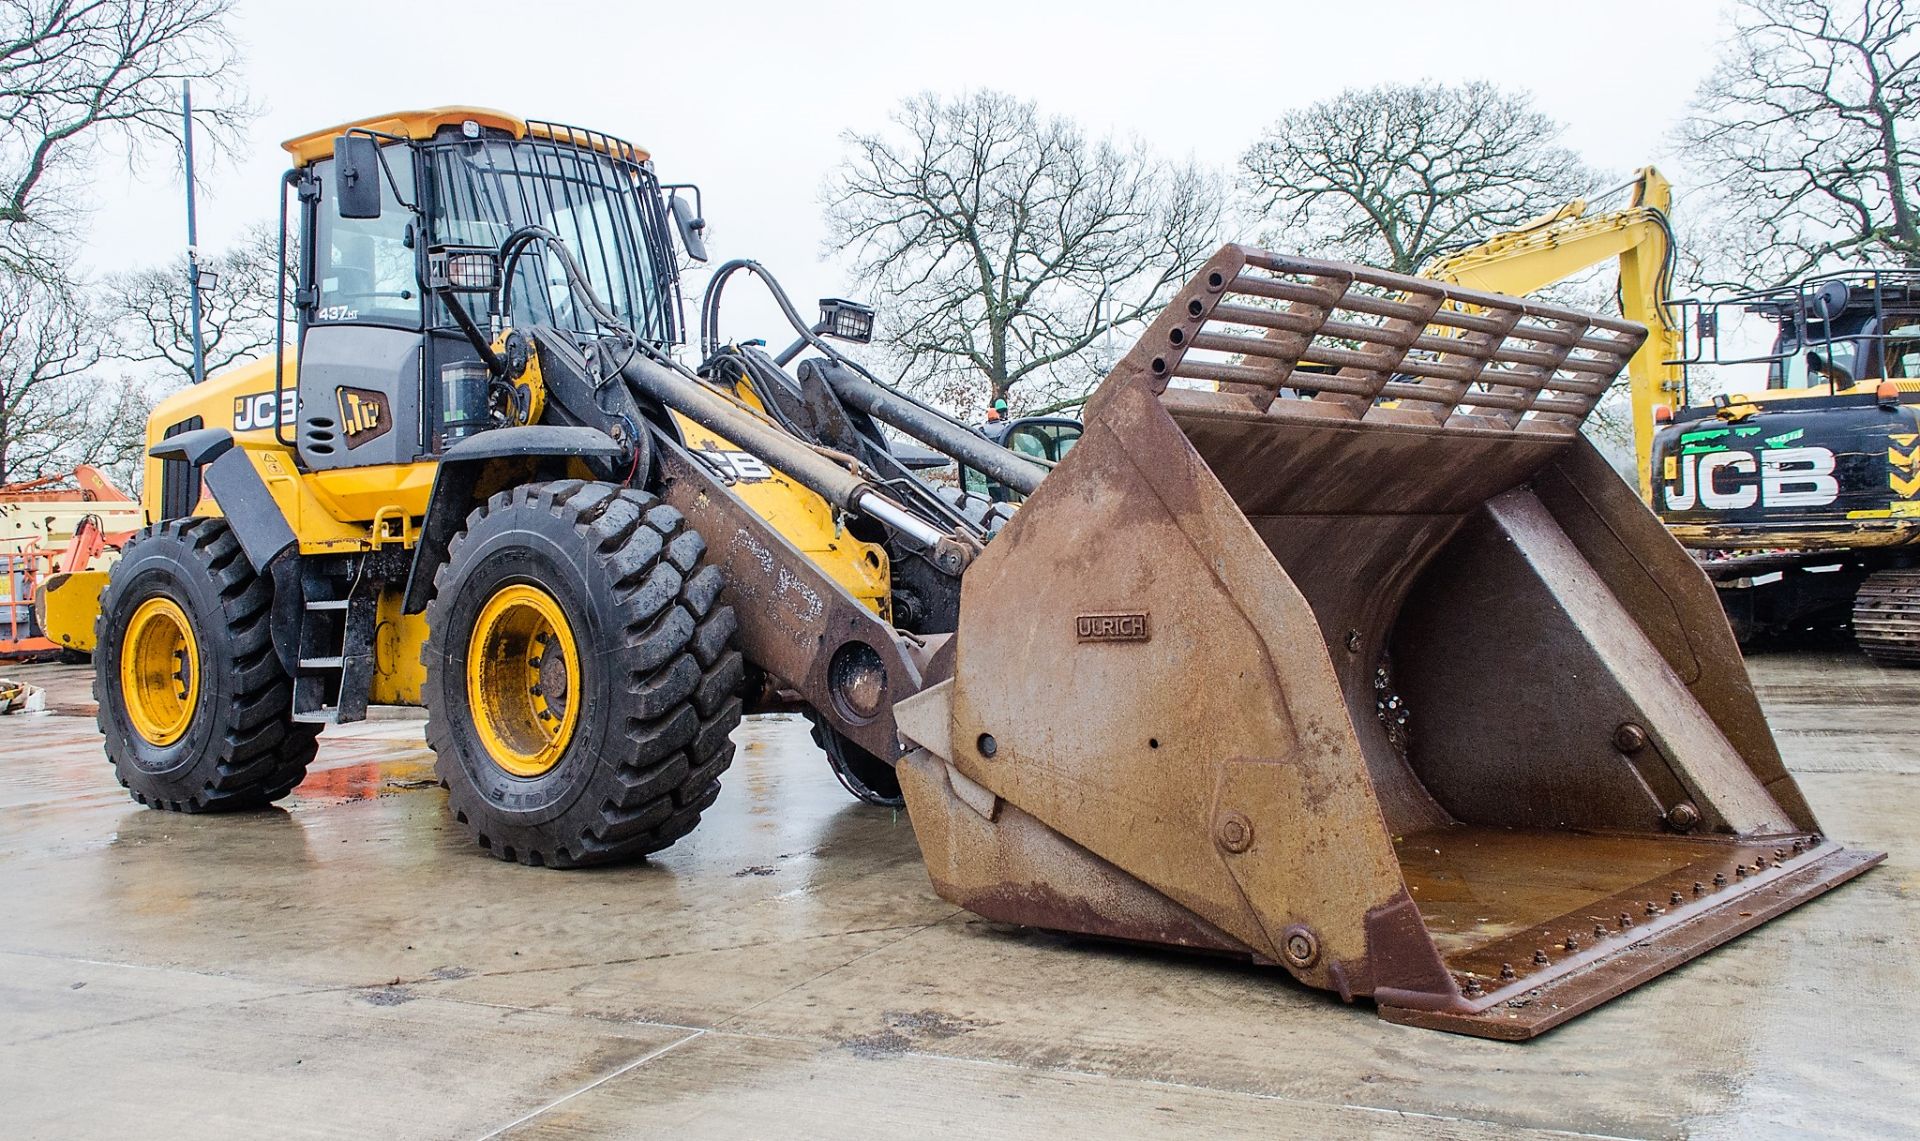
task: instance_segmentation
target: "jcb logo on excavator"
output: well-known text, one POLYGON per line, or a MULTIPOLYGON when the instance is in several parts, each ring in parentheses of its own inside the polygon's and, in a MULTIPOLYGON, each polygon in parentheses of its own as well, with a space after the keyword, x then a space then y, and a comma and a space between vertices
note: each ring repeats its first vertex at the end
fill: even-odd
POLYGON ((1719 451, 1666 457, 1664 499, 1668 510, 1685 511, 1698 507, 1718 511, 1742 510, 1758 505, 1772 507, 1818 507, 1833 504, 1839 495, 1835 455, 1824 447, 1779 447, 1757 452, 1719 451))
MULTIPOLYGON (((275 393, 269 391, 234 397, 233 431, 249 431, 273 428, 276 424, 275 407, 275 393)), ((296 418, 297 392, 290 388, 282 391, 280 398, 281 419, 291 424, 296 418)))
POLYGON ((737 482, 757 482, 772 479, 775 473, 762 459, 748 452, 716 449, 706 449, 698 452, 722 477, 737 482))
POLYGON ((379 391, 341 386, 337 390, 342 428, 348 448, 353 448, 383 435, 391 429, 392 425, 387 395, 379 391))

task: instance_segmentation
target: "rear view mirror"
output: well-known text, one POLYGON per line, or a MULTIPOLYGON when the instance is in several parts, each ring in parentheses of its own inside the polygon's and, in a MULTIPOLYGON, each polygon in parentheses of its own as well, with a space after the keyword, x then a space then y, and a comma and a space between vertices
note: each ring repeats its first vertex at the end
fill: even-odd
POLYGON ((382 203, 380 158, 376 141, 364 135, 343 135, 334 141, 334 176, 338 217, 349 219, 377 219, 381 216, 382 203))
POLYGON ((685 198, 675 195, 670 199, 669 206, 681 242, 688 256, 694 261, 704 263, 709 259, 703 236, 705 220, 695 216, 693 207, 685 198))

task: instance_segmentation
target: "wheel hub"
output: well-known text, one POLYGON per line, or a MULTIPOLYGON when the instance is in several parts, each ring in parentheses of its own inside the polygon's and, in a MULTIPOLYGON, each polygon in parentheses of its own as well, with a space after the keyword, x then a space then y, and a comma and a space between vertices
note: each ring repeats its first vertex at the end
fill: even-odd
POLYGON ((133 729, 150 744, 161 748, 172 744, 185 734, 199 697, 198 645, 184 610, 169 597, 152 597, 141 603, 129 621, 120 659, 121 697, 133 729))
POLYGON ((552 770, 566 750, 578 723, 577 706, 569 698, 578 685, 579 658, 571 629, 555 598, 537 586, 517 582, 499 589, 487 600, 474 624, 467 655, 468 703, 480 741, 491 760, 509 774, 524 778, 538 777, 552 770))

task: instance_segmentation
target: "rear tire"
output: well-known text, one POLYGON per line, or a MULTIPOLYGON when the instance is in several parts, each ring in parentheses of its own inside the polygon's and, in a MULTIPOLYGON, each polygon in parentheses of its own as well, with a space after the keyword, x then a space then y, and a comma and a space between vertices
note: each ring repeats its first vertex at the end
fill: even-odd
POLYGON ((730 734, 740 721, 741 655, 732 648, 734 613, 717 601, 724 580, 720 568, 701 564, 705 543, 676 510, 644 492, 607 483, 567 480, 524 485, 496 495, 470 515, 436 580, 424 651, 427 736, 452 813, 490 854, 525 864, 570 867, 634 858, 665 848, 691 831, 719 793, 719 778, 733 758, 730 734))
POLYGON ((101 599, 94 656, 97 721, 117 777, 136 802, 181 813, 259 808, 288 794, 300 783, 317 750, 318 726, 292 720, 291 682, 276 655, 269 627, 272 592, 269 583, 255 574, 225 519, 189 518, 166 522, 135 536, 115 565, 101 599))
POLYGON ((813 739, 826 755, 836 777, 849 793, 863 803, 896 809, 904 807, 905 801, 895 768, 854 742, 826 723, 816 714, 809 712, 813 739))

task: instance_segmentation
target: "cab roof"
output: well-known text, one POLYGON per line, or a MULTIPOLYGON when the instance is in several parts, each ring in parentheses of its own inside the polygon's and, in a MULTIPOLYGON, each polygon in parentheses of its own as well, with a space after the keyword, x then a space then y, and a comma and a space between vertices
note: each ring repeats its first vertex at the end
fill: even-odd
POLYGON ((503 112, 477 107, 450 106, 424 110, 399 111, 346 122, 290 139, 282 144, 298 167, 332 155, 333 140, 352 130, 361 129, 417 140, 431 139, 441 128, 473 120, 482 127, 504 130, 515 138, 540 137, 606 150, 610 146, 630 149, 633 161, 644 162, 651 158, 647 150, 601 134, 538 121, 531 122, 503 112))

